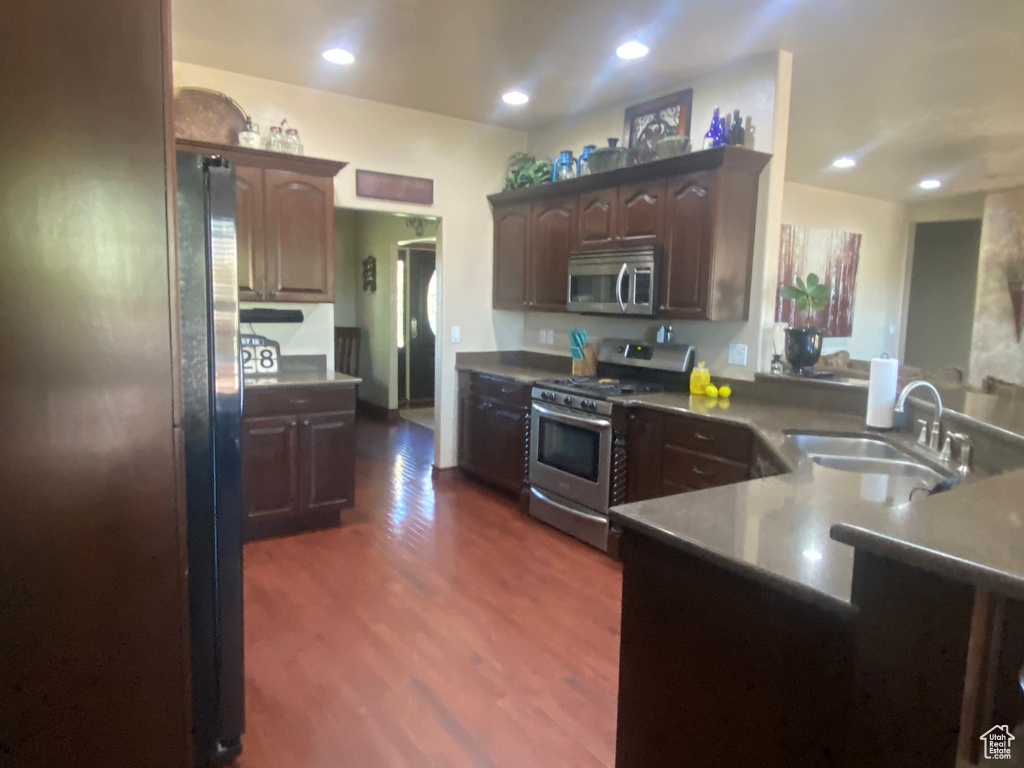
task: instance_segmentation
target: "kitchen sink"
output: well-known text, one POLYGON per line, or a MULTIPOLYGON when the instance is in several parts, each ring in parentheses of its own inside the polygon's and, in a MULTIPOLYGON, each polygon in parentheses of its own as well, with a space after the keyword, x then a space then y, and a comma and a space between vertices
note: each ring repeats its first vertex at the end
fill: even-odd
POLYGON ((900 503, 909 499, 910 493, 916 489, 926 489, 933 492, 949 489, 957 484, 960 478, 956 472, 938 462, 927 460, 885 440, 868 435, 806 432, 786 432, 787 442, 820 466, 837 470, 875 476, 880 480, 885 480, 885 494, 888 501, 900 503))

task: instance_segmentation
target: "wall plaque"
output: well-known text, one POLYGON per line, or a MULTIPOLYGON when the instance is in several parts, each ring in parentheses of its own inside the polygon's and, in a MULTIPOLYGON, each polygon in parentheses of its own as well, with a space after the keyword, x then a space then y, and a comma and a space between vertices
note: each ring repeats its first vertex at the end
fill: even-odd
POLYGON ((363 170, 356 170, 356 197, 370 198, 423 205, 433 205, 433 187, 434 183, 432 179, 421 178, 363 170))

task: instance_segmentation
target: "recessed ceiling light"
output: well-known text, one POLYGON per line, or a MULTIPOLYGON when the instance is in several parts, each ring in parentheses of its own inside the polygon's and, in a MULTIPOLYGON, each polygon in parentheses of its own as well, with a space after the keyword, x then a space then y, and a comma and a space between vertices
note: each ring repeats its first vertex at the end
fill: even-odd
POLYGON ((529 100, 529 96, 522 92, 513 90, 506 93, 502 96, 502 100, 507 104, 517 106, 526 104, 529 100))
POLYGON ((322 56, 328 62, 339 65, 348 65, 354 63, 355 59, 353 54, 345 50, 338 48, 333 48, 323 52, 322 56))
POLYGON ((649 51, 649 47, 635 40, 624 43, 619 46, 616 51, 618 57, 624 59, 636 59, 647 55, 649 51))
POLYGON ((919 184, 919 188, 927 190, 932 190, 940 188, 942 185, 940 180, 932 178, 928 179, 923 179, 919 184))
POLYGON ((802 552, 804 557, 812 562, 817 562, 823 560, 823 554, 819 551, 812 549, 807 549, 802 552))
POLYGON ((840 157, 832 163, 833 167, 840 169, 846 169, 854 167, 856 165, 856 161, 852 158, 848 157, 840 157))

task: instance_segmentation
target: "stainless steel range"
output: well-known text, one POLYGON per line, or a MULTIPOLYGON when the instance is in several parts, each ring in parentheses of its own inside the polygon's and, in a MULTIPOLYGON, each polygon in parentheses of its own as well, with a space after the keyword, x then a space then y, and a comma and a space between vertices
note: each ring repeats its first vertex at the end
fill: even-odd
POLYGON ((612 501, 612 487, 621 486, 614 474, 625 471, 625 461, 613 462, 613 455, 626 444, 624 431, 614 429, 616 406, 609 398, 669 389, 686 390, 696 348, 681 344, 647 344, 621 339, 605 339, 600 345, 597 376, 563 378, 540 382, 533 388, 530 441, 530 514, 600 549, 607 551, 609 534, 608 511, 612 501))

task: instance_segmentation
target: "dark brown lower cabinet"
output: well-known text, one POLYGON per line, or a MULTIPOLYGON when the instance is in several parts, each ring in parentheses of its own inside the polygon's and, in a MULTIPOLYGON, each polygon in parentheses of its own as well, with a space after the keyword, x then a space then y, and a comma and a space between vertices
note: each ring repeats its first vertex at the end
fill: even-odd
POLYGON ((247 391, 242 434, 244 536, 248 540, 340 525, 340 511, 354 504, 355 440, 354 388, 289 388, 247 391))
POLYGON ((302 490, 301 499, 303 508, 309 512, 338 510, 352 506, 354 499, 354 461, 339 462, 340 457, 354 457, 355 417, 354 412, 340 412, 310 416, 302 419, 300 426, 301 441, 300 464, 302 471, 302 490))
POLYGON ((244 419, 242 434, 243 478, 243 504, 245 519, 246 538, 253 538, 249 534, 252 528, 272 520, 295 519, 299 512, 299 474, 298 421, 296 416, 272 416, 244 419))
POLYGON ((627 437, 627 501, 631 502, 713 487, 776 474, 783 471, 769 449, 746 427, 714 420, 635 407, 629 413, 627 437))
POLYGON ((528 462, 530 399, 530 386, 508 379, 462 371, 460 375, 459 402, 459 429, 458 464, 462 470, 497 487, 519 495, 525 500, 528 490, 528 462))
POLYGON ((853 609, 840 613, 822 609, 627 528, 622 538, 623 585, 616 768, 752 767, 763 768, 851 768, 855 766, 896 766, 904 763, 865 761, 851 765, 842 761, 848 726, 853 646, 853 609))

